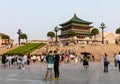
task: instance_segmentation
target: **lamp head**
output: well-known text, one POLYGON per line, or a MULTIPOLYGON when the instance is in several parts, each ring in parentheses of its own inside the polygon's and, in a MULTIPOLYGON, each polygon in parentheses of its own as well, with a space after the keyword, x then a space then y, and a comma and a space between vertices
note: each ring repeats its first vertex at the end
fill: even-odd
POLYGON ((100 25, 103 27, 106 25, 102 22, 100 25))

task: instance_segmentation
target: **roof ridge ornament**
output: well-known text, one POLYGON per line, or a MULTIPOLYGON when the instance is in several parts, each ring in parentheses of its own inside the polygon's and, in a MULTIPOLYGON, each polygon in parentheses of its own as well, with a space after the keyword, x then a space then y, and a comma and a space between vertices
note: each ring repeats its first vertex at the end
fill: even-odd
POLYGON ((74 17, 78 16, 76 15, 76 11, 74 11, 74 17))

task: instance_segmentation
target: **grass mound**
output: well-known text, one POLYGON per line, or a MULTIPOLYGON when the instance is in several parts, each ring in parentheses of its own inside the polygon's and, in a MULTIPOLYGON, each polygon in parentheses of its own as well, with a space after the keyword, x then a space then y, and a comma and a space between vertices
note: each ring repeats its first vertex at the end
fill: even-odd
POLYGON ((4 54, 8 55, 12 55, 10 54, 17 55, 24 54, 28 54, 35 50, 35 49, 43 47, 45 44, 46 43, 29 43, 25 44, 15 49, 9 51, 4 54))

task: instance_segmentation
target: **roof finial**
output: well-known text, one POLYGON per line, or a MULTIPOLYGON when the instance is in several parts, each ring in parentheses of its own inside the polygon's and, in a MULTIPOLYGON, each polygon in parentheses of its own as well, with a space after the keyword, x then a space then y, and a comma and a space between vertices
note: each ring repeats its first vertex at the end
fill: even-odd
POLYGON ((76 11, 74 11, 74 17, 76 17, 76 11))

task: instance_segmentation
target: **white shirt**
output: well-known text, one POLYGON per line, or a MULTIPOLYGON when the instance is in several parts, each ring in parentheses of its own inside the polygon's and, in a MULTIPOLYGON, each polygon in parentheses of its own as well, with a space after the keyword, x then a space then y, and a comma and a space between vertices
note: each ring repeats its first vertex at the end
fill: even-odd
POLYGON ((120 55, 119 53, 116 57, 119 62, 120 60, 120 55))

